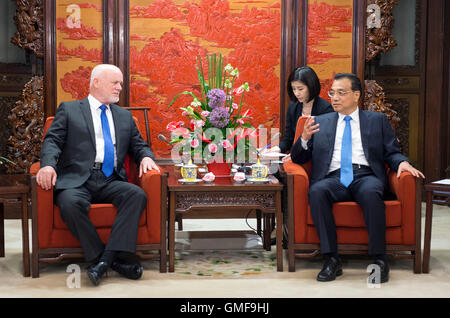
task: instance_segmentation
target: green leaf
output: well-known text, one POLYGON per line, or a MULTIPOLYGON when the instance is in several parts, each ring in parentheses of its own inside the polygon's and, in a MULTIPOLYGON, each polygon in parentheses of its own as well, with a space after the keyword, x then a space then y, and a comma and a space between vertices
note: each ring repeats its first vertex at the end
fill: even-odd
POLYGON ((172 105, 180 95, 189 95, 193 97, 193 98, 197 98, 192 92, 188 91, 184 91, 184 92, 177 94, 168 106, 169 109, 172 105))

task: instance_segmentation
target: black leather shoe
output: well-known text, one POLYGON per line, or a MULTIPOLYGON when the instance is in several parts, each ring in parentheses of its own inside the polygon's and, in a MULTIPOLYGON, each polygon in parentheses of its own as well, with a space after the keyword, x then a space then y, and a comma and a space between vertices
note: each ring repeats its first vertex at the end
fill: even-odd
POLYGON ((87 268, 87 274, 93 285, 98 286, 100 282, 101 277, 106 273, 108 268, 108 264, 105 262, 99 262, 91 265, 87 268))
POLYGON ((317 277, 317 280, 321 282, 326 282, 335 280, 337 276, 341 276, 343 272, 342 269, 342 264, 340 260, 340 259, 334 257, 330 257, 325 263, 322 269, 319 273, 317 277))
POLYGON ((121 275, 129 279, 138 280, 136 279, 142 278, 141 277, 143 273, 143 269, 142 265, 138 262, 130 262, 130 263, 123 261, 119 259, 115 259, 117 260, 114 260, 111 266, 112 269, 117 272, 121 275))
POLYGON ((376 280, 378 280, 376 276, 376 270, 372 268, 372 272, 369 276, 369 281, 367 281, 371 284, 381 283, 385 283, 389 281, 389 268, 388 263, 382 260, 376 259, 378 260, 375 260, 374 264, 379 266, 380 268, 380 276, 379 281, 376 280))

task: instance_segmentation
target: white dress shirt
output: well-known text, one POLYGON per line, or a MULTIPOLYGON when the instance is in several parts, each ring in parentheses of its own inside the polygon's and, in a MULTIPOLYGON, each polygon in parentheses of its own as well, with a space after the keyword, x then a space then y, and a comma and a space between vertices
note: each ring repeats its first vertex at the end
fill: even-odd
MULTIPOLYGON (((361 165, 370 166, 365 156, 362 144, 361 135, 359 116, 359 107, 349 116, 353 119, 350 121, 352 137, 352 163, 361 165)), ((338 120, 336 130, 336 134, 335 138, 334 149, 331 162, 329 168, 328 173, 340 169, 341 165, 341 153, 342 139, 346 123, 344 119, 346 115, 338 113, 338 120)), ((302 146, 305 150, 308 149, 307 142, 302 139, 301 138, 302 146)))
MULTIPOLYGON (((102 163, 104 159, 104 141, 101 120, 101 112, 100 106, 103 104, 91 95, 88 95, 88 98, 93 121, 94 130, 95 134, 96 152, 95 162, 99 162, 102 163)), ((106 113, 107 119, 108 119, 111 136, 115 149, 116 145, 115 130, 114 123, 111 111, 109 105, 104 105, 107 106, 106 113)), ((116 148, 114 154, 114 166, 117 167, 117 159, 116 148)))

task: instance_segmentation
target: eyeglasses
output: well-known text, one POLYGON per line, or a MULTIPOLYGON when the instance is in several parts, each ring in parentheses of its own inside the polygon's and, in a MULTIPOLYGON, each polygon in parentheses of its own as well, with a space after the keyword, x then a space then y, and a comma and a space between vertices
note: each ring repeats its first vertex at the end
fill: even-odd
POLYGON ((353 91, 349 90, 351 91, 344 91, 340 90, 336 92, 334 91, 328 91, 328 96, 332 98, 333 97, 336 95, 340 97, 342 97, 351 92, 353 91))

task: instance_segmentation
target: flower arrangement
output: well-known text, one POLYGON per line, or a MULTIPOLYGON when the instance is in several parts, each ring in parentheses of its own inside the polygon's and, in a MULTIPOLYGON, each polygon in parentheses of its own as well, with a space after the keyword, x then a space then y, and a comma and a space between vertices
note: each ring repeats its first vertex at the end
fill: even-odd
POLYGON ((174 145, 172 153, 172 159, 180 153, 189 153, 194 162, 248 162, 251 156, 256 158, 256 139, 259 132, 249 122, 252 118, 251 110, 247 109, 243 110, 244 102, 244 94, 250 90, 247 82, 237 88, 233 88, 239 76, 239 71, 228 63, 225 67, 222 55, 211 54, 207 56, 207 78, 204 73, 201 58, 198 57, 196 66, 201 90, 202 98, 198 97, 190 91, 185 91, 176 95, 168 107, 172 106, 180 95, 190 95, 193 99, 188 107, 179 107, 183 115, 187 117, 189 124, 185 126, 185 122, 181 121, 169 123, 166 128, 171 134, 170 144, 174 145))

